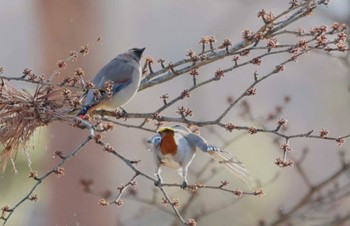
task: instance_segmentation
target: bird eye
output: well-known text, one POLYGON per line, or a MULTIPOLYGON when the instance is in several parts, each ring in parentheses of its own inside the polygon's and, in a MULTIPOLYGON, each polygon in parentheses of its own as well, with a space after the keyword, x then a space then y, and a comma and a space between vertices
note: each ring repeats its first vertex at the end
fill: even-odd
POLYGON ((161 136, 160 138, 157 134, 157 136, 155 136, 149 139, 148 142, 149 143, 154 145, 158 145, 161 141, 161 136))
POLYGON ((162 140, 161 139, 160 137, 156 137, 153 139, 153 143, 158 143, 162 140))

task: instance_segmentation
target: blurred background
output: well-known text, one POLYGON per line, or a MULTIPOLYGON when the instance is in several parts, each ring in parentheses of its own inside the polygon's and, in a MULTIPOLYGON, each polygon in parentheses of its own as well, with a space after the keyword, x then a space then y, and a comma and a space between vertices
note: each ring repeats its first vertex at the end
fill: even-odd
MULTIPOLYGON (((265 1, 193 0, 164 1, 148 0, 138 1, 116 0, 75 0, 27 1, 2 1, 0 11, 1 42, 0 66, 4 67, 6 76, 20 76, 25 68, 30 68, 35 73, 48 75, 54 71, 58 60, 66 58, 71 50, 79 50, 80 46, 87 44, 92 45, 89 55, 72 62, 62 74, 69 75, 78 67, 82 67, 89 79, 107 62, 118 54, 134 47, 146 47, 145 56, 151 56, 156 60, 160 58, 173 62, 184 58, 190 48, 200 53, 199 39, 205 35, 214 35, 220 44, 224 38, 230 38, 234 44, 240 41, 242 30, 248 28, 254 31, 263 24, 256 16, 261 9, 278 13, 288 8, 288 1, 269 0, 265 1), (95 42, 99 36, 101 41, 95 42)), ((17 209, 7 225, 172 225, 174 216, 162 210, 170 207, 158 208, 130 197, 125 199, 123 207, 110 206, 103 208, 97 205, 101 196, 84 193, 80 179, 92 179, 94 191, 102 193, 109 191, 115 196, 117 192, 116 187, 128 182, 133 174, 123 162, 102 150, 100 146, 91 144, 64 165, 65 175, 61 177, 52 176, 43 182, 35 193, 40 197, 36 203, 27 202, 17 209)), ((313 52, 301 57, 298 64, 288 64, 285 72, 281 75, 268 80, 257 87, 258 95, 247 99, 254 119, 240 116, 242 109, 233 109, 224 121, 240 125, 259 127, 259 122, 271 128, 275 128, 276 122, 266 122, 266 117, 279 106, 283 106, 281 117, 288 119, 288 134, 304 133, 313 129, 317 132, 326 127, 332 136, 341 136, 350 133, 350 120, 349 65, 343 64, 336 58, 313 52), (283 103, 286 96, 292 98, 288 104, 283 103)), ((308 190, 295 167, 280 169, 273 162, 282 155, 271 134, 242 135, 239 131, 228 132, 215 127, 201 128, 201 134, 214 144, 220 146, 234 139, 226 148, 244 162, 254 178, 262 182, 265 195, 259 198, 249 196, 239 199, 219 191, 200 190, 198 199, 190 207, 184 218, 192 218, 206 210, 216 210, 202 216, 197 222, 201 225, 257 225, 263 221, 268 225, 279 217, 279 213, 288 212, 308 190)), ((239 96, 251 82, 254 71, 262 75, 272 70, 281 60, 280 56, 263 62, 262 66, 247 66, 227 74, 221 82, 213 83, 192 93, 190 98, 178 103, 166 111, 166 115, 175 115, 176 107, 184 105, 194 109, 194 120, 209 120, 218 116, 227 105, 227 98, 239 96)), ((52 168, 58 160, 52 157, 56 149, 67 153, 75 148, 88 133, 58 122, 47 127, 38 130, 28 150, 32 161, 32 168, 42 174, 52 168)), ((313 184, 319 183, 339 169, 339 151, 345 150, 345 158, 349 159, 349 142, 338 148, 335 142, 309 139, 294 139, 290 143, 294 151, 293 156, 297 159, 303 155, 303 150, 309 150, 302 166, 313 184)), ((153 135, 148 132, 116 126, 113 132, 105 133, 105 139, 122 154, 130 159, 141 159, 138 168, 153 176, 153 164, 152 155, 145 144, 145 139, 153 135)), ((0 207, 7 205, 12 206, 25 196, 34 183, 28 179, 29 169, 25 154, 20 151, 16 163, 20 175, 15 175, 10 167, 0 177, 0 207)), ((169 82, 140 92, 132 102, 124 107, 129 112, 151 112, 163 105, 160 95, 168 94, 172 99, 192 84, 191 76, 184 75, 169 82)), ((342 0, 333 0, 328 8, 323 7, 312 16, 305 18, 292 26, 293 30, 301 26, 306 30, 323 24, 330 25, 335 21, 350 23, 350 2, 342 0)), ((154 184, 139 177, 136 189, 137 197, 152 199, 154 184)), ((317 214, 333 217, 350 212, 350 203, 348 198, 326 211, 317 214)), ((230 63, 229 59, 199 69, 201 79, 210 78, 218 68, 226 68, 230 63)), ((207 160, 207 156, 198 154, 191 167, 190 183, 196 183, 195 174, 207 160)), ((181 178, 174 171, 163 169, 164 182, 181 182, 181 178)), ((184 202, 189 195, 186 191, 167 189, 172 197, 177 197, 184 202)), ((223 173, 219 173, 206 183, 216 185, 230 176, 223 173)), ((236 178, 231 178, 231 186, 247 190, 236 178)), ((349 184, 349 178, 344 176, 339 179, 339 184, 349 184)), ((10 83, 15 86, 31 89, 28 84, 10 83)), ((159 193, 157 203, 162 202, 159 193)), ((302 221, 299 225, 311 225, 302 221)))

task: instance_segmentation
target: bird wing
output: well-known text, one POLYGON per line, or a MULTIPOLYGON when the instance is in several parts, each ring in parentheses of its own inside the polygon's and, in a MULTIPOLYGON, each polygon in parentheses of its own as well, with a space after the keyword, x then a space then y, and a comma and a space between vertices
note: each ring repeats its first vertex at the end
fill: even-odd
POLYGON ((177 125, 173 127, 171 128, 173 128, 175 132, 180 134, 192 145, 200 149, 201 151, 206 152, 208 151, 208 144, 206 140, 200 136, 191 132, 188 128, 181 126, 177 125))
POLYGON ((221 149, 211 146, 212 150, 208 151, 208 152, 212 158, 225 167, 228 171, 232 173, 238 177, 246 184, 249 186, 253 185, 253 180, 250 176, 248 171, 243 163, 239 161, 236 157, 229 153, 221 150, 221 149))
POLYGON ((188 128, 184 126, 180 125, 176 125, 172 127, 174 130, 181 130, 185 132, 192 133, 192 131, 188 128))
POLYGON ((109 99, 102 93, 102 97, 95 101, 94 90, 95 89, 102 91, 104 88, 107 81, 113 81, 113 95, 116 95, 118 92, 131 83, 132 79, 132 75, 138 70, 138 65, 133 61, 132 61, 123 54, 115 58, 105 65, 97 74, 92 81, 95 86, 94 88, 88 91, 84 104, 85 107, 80 114, 85 114, 88 110, 97 105, 103 101, 109 99))
POLYGON ((138 70, 138 64, 137 64, 124 54, 122 54, 113 59, 103 67, 100 70, 96 75, 92 81, 97 89, 103 89, 105 85, 105 82, 109 80, 115 83, 120 83, 127 80, 130 80, 133 73, 138 70))
POLYGON ((189 143, 195 146, 201 150, 201 151, 209 153, 212 158, 222 165, 229 171, 237 176, 245 183, 249 186, 252 184, 253 180, 249 175, 247 170, 243 163, 239 161, 236 157, 231 154, 220 149, 214 146, 209 145, 205 139, 198 135, 191 132, 186 127, 180 126, 174 126, 175 131, 183 135, 189 143))

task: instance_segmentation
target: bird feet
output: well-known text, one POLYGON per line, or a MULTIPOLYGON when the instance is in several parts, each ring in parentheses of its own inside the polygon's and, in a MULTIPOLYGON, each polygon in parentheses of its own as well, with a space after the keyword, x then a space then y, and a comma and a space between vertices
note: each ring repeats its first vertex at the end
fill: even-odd
POLYGON ((119 108, 119 109, 115 111, 115 114, 117 118, 123 118, 127 115, 127 111, 124 109, 120 107, 119 108))
POLYGON ((158 180, 154 182, 154 185, 158 187, 160 187, 162 183, 162 179, 159 174, 159 172, 158 170, 155 174, 155 175, 158 179, 158 180))
POLYGON ((185 181, 184 180, 182 184, 181 184, 180 188, 184 189, 188 187, 188 183, 185 181))
POLYGON ((100 110, 101 114, 100 112, 101 117, 103 117, 107 115, 108 115, 107 111, 103 109, 100 110))
POLYGON ((161 179, 158 179, 158 180, 154 182, 154 185, 158 187, 162 184, 162 183, 161 179))

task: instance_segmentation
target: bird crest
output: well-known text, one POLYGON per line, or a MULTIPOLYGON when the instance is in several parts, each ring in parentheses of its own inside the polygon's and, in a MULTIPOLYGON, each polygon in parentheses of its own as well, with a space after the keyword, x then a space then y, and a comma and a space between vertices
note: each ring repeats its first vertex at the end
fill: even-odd
POLYGON ((173 128, 169 127, 162 127, 158 129, 157 132, 157 133, 170 132, 175 132, 175 130, 173 128))

